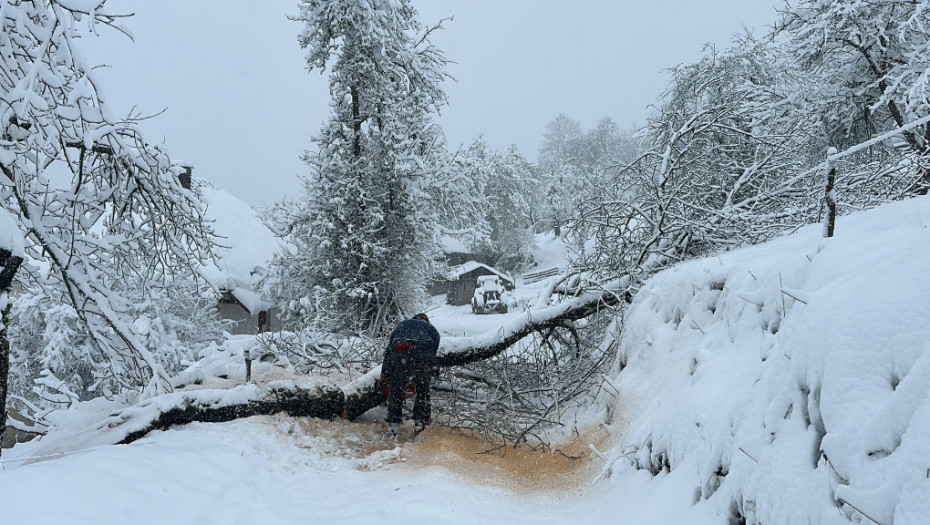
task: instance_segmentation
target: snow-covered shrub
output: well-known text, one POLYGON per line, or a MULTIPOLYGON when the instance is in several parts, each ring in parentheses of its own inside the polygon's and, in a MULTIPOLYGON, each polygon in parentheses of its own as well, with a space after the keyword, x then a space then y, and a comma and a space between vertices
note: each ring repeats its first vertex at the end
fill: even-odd
MULTIPOLYGON (((138 393, 137 385, 145 381, 145 371, 131 361, 117 363, 99 351, 71 304, 53 300, 39 288, 20 295, 14 303, 10 336, 13 343, 11 392, 44 407, 58 397, 34 391, 33 384, 44 372, 52 374, 81 401, 100 396, 128 395, 131 399, 138 393)), ((209 294, 202 298, 200 289, 193 282, 183 281, 170 289, 124 289, 120 285, 114 288, 127 297, 138 297, 127 309, 127 316, 133 320, 128 326, 169 376, 176 374, 208 344, 222 339, 224 323, 216 316, 215 301, 209 294)))

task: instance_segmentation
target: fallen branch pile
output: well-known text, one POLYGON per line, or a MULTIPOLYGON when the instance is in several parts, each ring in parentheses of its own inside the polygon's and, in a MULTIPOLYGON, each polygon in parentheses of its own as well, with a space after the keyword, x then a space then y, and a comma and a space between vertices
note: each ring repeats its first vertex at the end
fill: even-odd
MULTIPOLYGON (((263 387, 245 385, 227 390, 202 390, 175 393, 148 400, 111 414, 98 428, 109 427, 116 443, 127 444, 142 438, 150 432, 194 422, 223 422, 256 415, 268 415, 283 412, 293 416, 330 419, 338 417, 352 420, 382 403, 382 395, 378 384, 380 365, 347 385, 302 388, 289 381, 278 381, 263 387)), ((528 310, 525 315, 512 321, 495 331, 471 337, 444 337, 438 357, 438 364, 443 367, 464 365, 494 357, 528 335, 564 325, 568 322, 586 317, 620 302, 620 296, 599 291, 586 293, 553 306, 538 310, 528 310)))

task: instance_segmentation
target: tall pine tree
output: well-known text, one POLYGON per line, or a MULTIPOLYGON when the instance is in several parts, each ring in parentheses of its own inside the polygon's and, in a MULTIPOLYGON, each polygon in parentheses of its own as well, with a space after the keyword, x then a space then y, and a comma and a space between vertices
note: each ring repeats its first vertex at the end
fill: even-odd
POLYGON ((421 306, 440 251, 436 215, 427 192, 431 179, 441 172, 446 161, 443 135, 434 118, 447 98, 440 85, 447 76, 443 69, 447 62, 442 53, 429 42, 429 32, 417 22, 415 9, 405 0, 302 0, 297 20, 306 25, 298 40, 307 51, 307 69, 330 72, 331 116, 314 139, 317 149, 304 155, 312 173, 304 181, 306 194, 290 226, 290 239, 295 249, 277 258, 273 293, 282 299, 292 320, 338 330, 358 330, 376 333, 399 315, 408 315, 421 306))

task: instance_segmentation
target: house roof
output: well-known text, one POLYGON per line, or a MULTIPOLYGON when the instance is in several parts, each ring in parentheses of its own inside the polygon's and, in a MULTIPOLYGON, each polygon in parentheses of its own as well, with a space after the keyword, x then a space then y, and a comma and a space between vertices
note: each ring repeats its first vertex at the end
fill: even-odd
POLYGON ((207 207, 206 218, 212 221, 211 226, 218 236, 216 253, 218 262, 203 269, 206 276, 217 289, 231 292, 252 314, 272 306, 255 292, 256 281, 265 271, 273 254, 286 246, 262 221, 253 208, 227 192, 203 181, 195 181, 196 190, 207 207))
POLYGON ((460 265, 451 267, 450 278, 456 279, 479 268, 484 268, 492 272, 508 282, 513 283, 513 278, 510 276, 490 266, 471 260, 460 265))

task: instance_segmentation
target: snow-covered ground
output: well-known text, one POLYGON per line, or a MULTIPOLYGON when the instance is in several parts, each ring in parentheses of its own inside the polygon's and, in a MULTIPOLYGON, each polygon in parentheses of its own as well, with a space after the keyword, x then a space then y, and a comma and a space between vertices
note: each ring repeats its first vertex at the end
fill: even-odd
POLYGON ((107 447, 29 464, 10 460, 0 478, 0 502, 4 506, 4 523, 124 523, 229 524, 340 523, 367 524, 405 523, 417 516, 433 518, 433 523, 496 523, 502 520, 523 524, 527 516, 539 523, 564 523, 574 502, 565 497, 534 496, 459 477, 416 456, 415 445, 396 447, 381 438, 381 424, 297 420, 281 416, 256 418, 224 424, 192 424, 182 430, 160 433, 133 445, 107 447))
MULTIPOLYGON (((653 278, 639 293, 624 322, 618 360, 601 403, 612 413, 609 424, 587 428, 566 450, 589 451, 584 460, 559 462, 559 456, 510 452, 501 459, 489 454, 478 456, 475 443, 433 427, 422 442, 398 444, 385 440, 377 409, 355 424, 273 416, 216 424, 195 424, 153 434, 131 445, 87 447, 88 439, 59 440, 56 455, 47 456, 54 435, 4 451, 0 484, 0 508, 7 523, 406 523, 417 518, 439 523, 628 523, 632 524, 837 523, 923 524, 930 515, 930 268, 930 198, 918 198, 838 220, 836 238, 822 241, 818 225, 763 245, 677 266, 653 278)), ((440 306, 430 314, 444 335, 479 334, 521 313, 475 316, 468 307, 440 306)), ((87 405, 87 414, 71 414, 62 421, 84 421, 107 414, 107 407, 87 405)), ((519 297, 534 297, 528 288, 519 297)))

